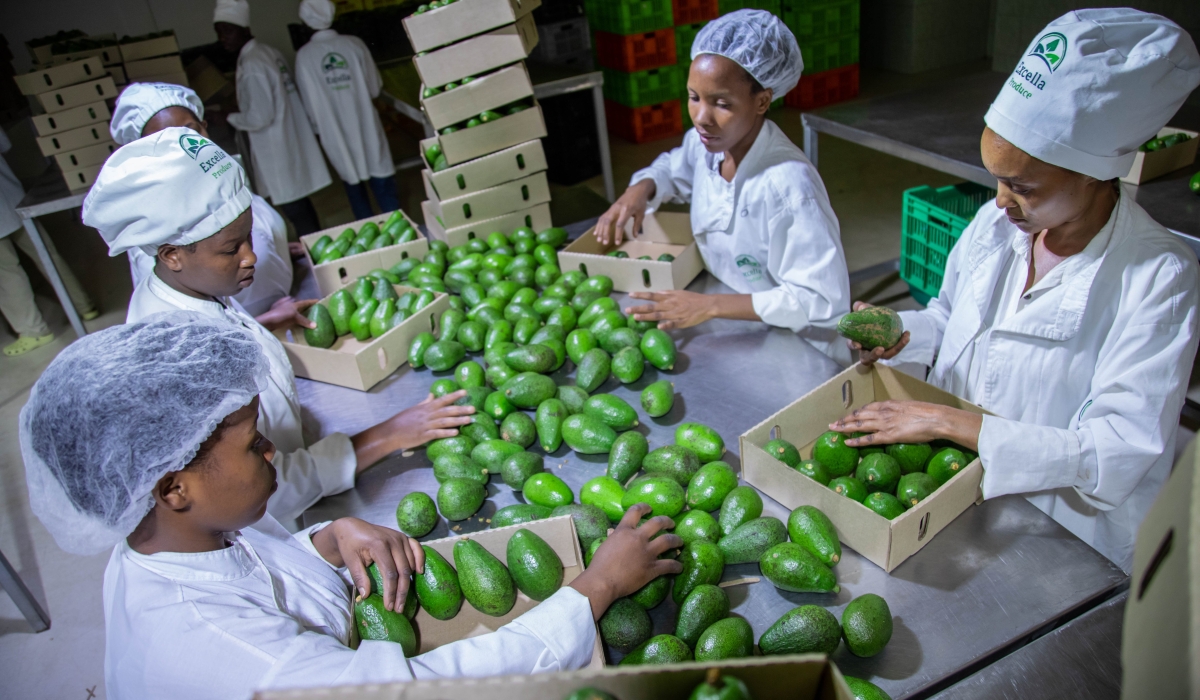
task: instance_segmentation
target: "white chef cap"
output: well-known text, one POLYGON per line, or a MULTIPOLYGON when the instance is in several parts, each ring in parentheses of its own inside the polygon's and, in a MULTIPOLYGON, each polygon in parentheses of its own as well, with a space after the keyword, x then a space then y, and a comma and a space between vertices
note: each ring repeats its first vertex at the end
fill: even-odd
POLYGON ((250 8, 247 0, 217 0, 212 23, 224 22, 248 28, 250 24, 250 8))
POLYGON ((268 366, 258 342, 247 329, 192 312, 155 313, 138 323, 115 326, 85 336, 65 348, 41 374, 19 416, 19 438, 32 509, 64 551, 87 555, 108 549, 130 534, 153 506, 152 488, 165 474, 182 470, 225 417, 248 404, 267 387, 268 366))
POLYGON ((171 127, 121 147, 106 161, 83 204, 83 223, 97 229, 107 243, 112 257, 136 246, 153 257, 161 244, 185 245, 206 239, 230 224, 251 206, 251 193, 242 167, 216 144, 185 127, 171 127))
POLYGON ((780 19, 769 12, 761 10, 737 10, 708 23, 697 35, 692 45, 691 56, 693 60, 701 54, 713 54, 722 56, 738 64, 765 88, 772 89, 775 98, 783 96, 798 84, 803 68, 801 52, 794 35, 780 19))
POLYGON ((204 106, 196 93, 189 88, 169 83, 132 83, 123 90, 117 100, 110 125, 110 132, 114 141, 120 145, 125 145, 141 137, 142 131, 149 120, 160 111, 169 107, 176 106, 187 109, 196 115, 197 119, 203 120, 204 106))
POLYGON ((1190 35, 1165 17, 1126 8, 1074 10, 1051 22, 1033 41, 984 117, 986 123, 993 131, 1029 155, 1062 168, 1105 180, 1127 175, 1140 145, 1156 135, 1200 82, 1200 56, 1190 35))
POLYGON ((299 10, 299 18, 314 30, 325 30, 331 27, 335 13, 335 7, 331 0, 302 0, 299 10))

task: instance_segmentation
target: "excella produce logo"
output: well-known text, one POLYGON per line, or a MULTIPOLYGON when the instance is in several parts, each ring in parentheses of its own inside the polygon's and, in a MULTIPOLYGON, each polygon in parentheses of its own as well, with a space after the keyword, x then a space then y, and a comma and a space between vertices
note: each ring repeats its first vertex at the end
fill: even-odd
POLYGON ((179 140, 179 145, 190 158, 197 161, 203 172, 207 173, 217 178, 232 168, 232 162, 224 162, 228 156, 224 151, 209 140, 197 134, 183 134, 179 140), (212 147, 212 151, 201 157, 202 152, 208 147, 212 147))
POLYGON ((323 71, 326 84, 334 90, 347 90, 352 79, 347 62, 342 55, 332 52, 325 55, 321 62, 321 66, 323 71))
POLYGON ((735 259, 735 263, 741 273, 747 281, 754 282, 762 279, 762 272, 761 265, 755 257, 748 255, 740 255, 735 259))
POLYGON ((1062 63, 1066 53, 1068 44, 1067 38, 1063 34, 1056 32, 1050 32, 1039 38, 1026 58, 1039 60, 1031 60, 1029 67, 1023 59, 1014 72, 1015 77, 1010 79, 1009 87, 1027 99, 1033 95, 1031 88, 1040 91, 1045 89, 1047 75, 1042 74, 1043 69, 1052 75, 1062 63))

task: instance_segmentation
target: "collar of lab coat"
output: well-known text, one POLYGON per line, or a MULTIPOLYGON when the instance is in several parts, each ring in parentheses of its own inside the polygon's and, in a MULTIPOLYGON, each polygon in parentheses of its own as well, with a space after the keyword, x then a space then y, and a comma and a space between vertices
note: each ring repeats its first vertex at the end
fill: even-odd
POLYGON ((315 31, 310 40, 318 40, 316 41, 326 40, 338 36, 338 31, 331 29, 326 29, 315 31))
POLYGON ((137 552, 124 541, 120 544, 123 556, 142 567, 165 578, 176 581, 233 581, 249 576, 256 566, 256 560, 240 537, 240 532, 229 537, 230 545, 220 550, 194 553, 164 552, 148 555, 137 552))
POLYGON ((186 310, 199 312, 208 315, 219 315, 230 305, 214 301, 204 300, 184 294, 176 290, 163 281, 152 271, 147 278, 147 282, 150 286, 150 291, 159 297, 186 310))
POLYGON ((740 191, 746 180, 756 173, 763 155, 770 147, 770 142, 780 133, 778 128, 769 118, 764 123, 754 142, 738 167, 733 180, 727 183, 721 175, 720 167, 726 156, 724 152, 715 154, 707 153, 705 158, 709 177, 718 187, 733 187, 733 206, 729 208, 727 216, 722 221, 711 221, 712 229, 704 232, 705 234, 718 233, 727 233, 732 234, 733 228, 730 224, 730 219, 736 214, 740 191))

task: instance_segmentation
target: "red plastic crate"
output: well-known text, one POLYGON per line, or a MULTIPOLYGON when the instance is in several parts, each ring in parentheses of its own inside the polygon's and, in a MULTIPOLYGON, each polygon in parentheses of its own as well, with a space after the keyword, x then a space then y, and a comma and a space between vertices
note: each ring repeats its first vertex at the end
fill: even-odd
POLYGON ((605 109, 608 131, 634 143, 642 143, 682 133, 681 111, 680 100, 671 100, 658 104, 635 108, 630 108, 610 100, 605 99, 605 109))
POLYGON ((595 35, 596 53, 599 64, 603 67, 629 73, 653 69, 675 64, 676 60, 675 34, 673 27, 650 32, 628 35, 621 35, 597 31, 595 35))
POLYGON ((720 15, 718 0, 672 0, 675 26, 692 24, 716 19, 720 15))
POLYGON ((785 106, 806 110, 810 110, 854 98, 859 93, 859 64, 853 64, 801 77, 799 84, 785 96, 785 106))

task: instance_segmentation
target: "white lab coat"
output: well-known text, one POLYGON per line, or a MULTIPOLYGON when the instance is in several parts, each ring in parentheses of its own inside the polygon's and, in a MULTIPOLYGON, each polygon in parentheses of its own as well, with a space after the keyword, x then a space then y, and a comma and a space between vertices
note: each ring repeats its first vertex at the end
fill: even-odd
POLYGON ((297 52, 296 61, 297 82, 303 101, 327 156, 344 183, 354 184, 373 178, 385 178, 394 174, 395 168, 387 139, 379 115, 371 100, 381 93, 382 81, 366 44, 357 37, 340 35, 331 28, 315 32, 310 41, 297 52))
POLYGON ((726 182, 718 169, 725 156, 707 152, 694 129, 688 131, 681 146, 658 156, 650 166, 632 175, 631 184, 652 178, 657 188, 648 210, 656 210, 664 201, 691 202, 690 218, 697 245, 709 272, 738 293, 752 295, 754 310, 765 323, 790 329, 843 365, 851 363, 850 353, 836 331, 837 320, 851 309, 847 266, 841 245, 839 225, 818 172, 802 152, 768 119, 739 167, 733 181, 726 182))
POLYGON ((302 432, 300 406, 291 365, 280 341, 241 309, 237 302, 227 297, 214 301, 206 301, 185 295, 173 289, 152 273, 135 290, 128 309, 127 322, 132 323, 158 312, 192 311, 240 325, 251 330, 262 348, 270 366, 270 387, 260 395, 258 430, 275 444, 277 451, 273 463, 277 470, 279 486, 268 502, 268 511, 281 522, 291 523, 320 498, 347 490, 354 485, 357 461, 350 438, 342 433, 334 433, 306 447, 302 432))
MULTIPOLYGON (((26 195, 22 185, 4 158, 0 156, 0 239, 4 238, 14 232, 23 228, 22 220, 16 211, 16 207, 26 195)), ((5 153, 11 149, 11 143, 4 130, 0 127, 0 154, 5 153)))
MULTIPOLYGON (((256 317, 266 312, 275 301, 290 294, 293 278, 293 267, 288 247, 286 225, 277 212, 260 196, 252 195, 251 206, 253 222, 251 233, 252 244, 257 258, 254 281, 251 285, 233 297, 249 315, 256 317)), ((153 270, 156 259, 135 247, 127 251, 135 289, 153 270)))
POLYGON ((590 662, 596 631, 588 599, 568 586, 494 633, 471 637, 406 660, 398 643, 363 640, 357 650, 349 648, 354 622, 348 581, 318 555, 309 537, 325 523, 292 536, 268 516, 251 527, 229 535, 230 547, 213 552, 140 555, 123 542, 115 547, 105 572, 104 595, 106 629, 105 682, 110 700, 139 700, 146 698, 248 700, 256 690, 377 683, 436 678, 523 674, 577 669, 590 662))
POLYGON ((230 114, 227 121, 237 129, 248 132, 256 184, 261 193, 277 205, 295 201, 327 186, 332 182, 287 63, 277 50, 252 38, 242 49, 238 58, 236 80, 239 112, 230 114))
POLYGON ((1194 254, 1126 195, 1122 195, 1108 224, 1084 251, 1063 261, 1024 296, 1030 237, 1011 224, 993 201, 983 206, 950 254, 941 292, 924 311, 900 312, 911 342, 891 363, 930 366, 928 381, 996 413, 983 419, 979 440, 985 498, 1018 493, 1129 572, 1137 528, 1172 469, 1175 432, 1197 346, 1198 265, 1194 254))

